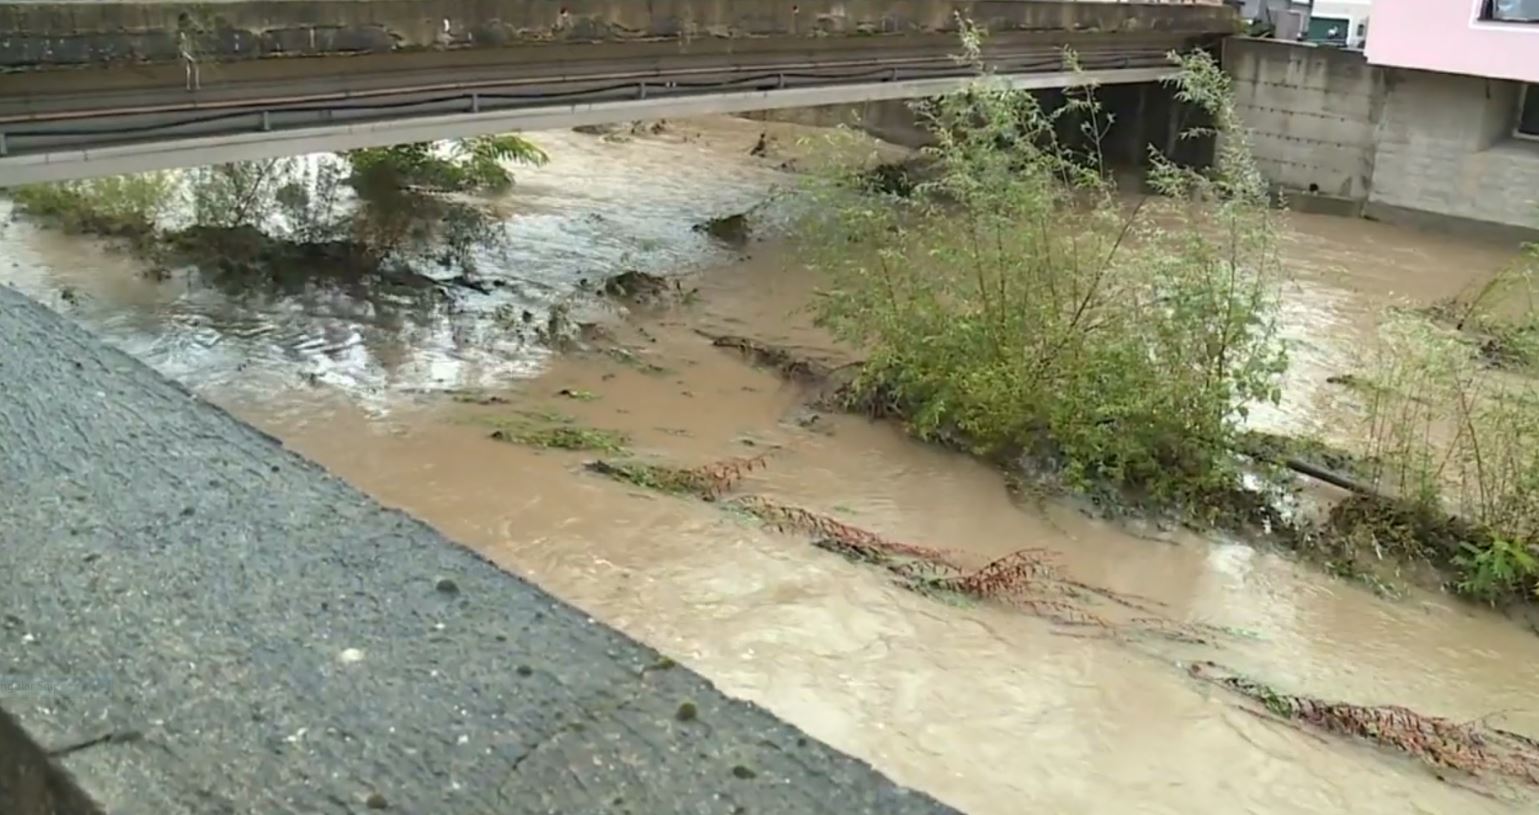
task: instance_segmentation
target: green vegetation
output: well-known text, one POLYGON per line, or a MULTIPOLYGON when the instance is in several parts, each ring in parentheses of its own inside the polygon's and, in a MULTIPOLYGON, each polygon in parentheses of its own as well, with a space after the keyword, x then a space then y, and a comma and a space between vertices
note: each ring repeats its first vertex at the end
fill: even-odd
POLYGON ((153 235, 176 194, 176 178, 168 173, 158 172, 136 175, 107 177, 57 183, 29 185, 11 190, 10 195, 20 211, 55 224, 68 231, 127 238, 137 243, 153 235))
MULTIPOLYGON (((509 414, 478 415, 469 418, 468 422, 493 428, 490 437, 496 440, 533 447, 552 449, 596 451, 610 453, 623 453, 629 440, 622 432, 579 426, 574 418, 555 410, 532 408, 516 410, 509 414)), ((496 396, 488 399, 456 395, 456 400, 485 405, 503 403, 507 401, 496 396)))
POLYGON ((508 162, 540 166, 548 161, 547 154, 528 140, 513 134, 477 137, 457 142, 441 152, 433 142, 422 142, 350 151, 347 156, 363 186, 384 183, 400 188, 419 188, 442 192, 504 191, 513 185, 514 178, 502 164, 508 162))
POLYGON ((1476 345, 1482 362, 1490 367, 1508 369, 1526 369, 1530 374, 1539 371, 1539 293, 1539 244, 1527 244, 1517 259, 1491 278, 1460 297, 1434 305, 1428 312, 1433 321, 1453 327, 1476 345))
POLYGON ((1528 376, 1490 370, 1486 344, 1473 353, 1467 332, 1477 320, 1486 334, 1495 326, 1515 327, 1514 335, 1527 334, 1539 321, 1530 298, 1514 296, 1512 287, 1530 279, 1539 269, 1539 250, 1530 245, 1520 263, 1481 288, 1468 305, 1444 310, 1461 315, 1447 325, 1410 314, 1393 315, 1382 328, 1380 345, 1366 378, 1372 387, 1363 388, 1364 417, 1374 485, 1409 509, 1401 525, 1421 544, 1423 557, 1456 571, 1456 591, 1493 604, 1539 594, 1539 382, 1528 376))
POLYGON ((1512 543, 1500 537, 1491 537, 1483 547, 1467 542, 1463 544, 1466 553, 1456 556, 1456 562, 1462 568, 1463 575, 1456 588, 1464 594, 1493 604, 1531 592, 1539 593, 1539 560, 1529 546, 1512 543))
POLYGON ((569 424, 541 424, 525 420, 499 421, 499 427, 490 434, 493 439, 521 445, 549 449, 597 451, 611 453, 623 452, 629 439, 622 433, 616 431, 576 426, 569 424))
MULTIPOLYGON (((983 454, 1013 456, 1023 452, 1056 464, 1075 488, 1111 488, 1192 507, 1206 494, 1233 491, 1238 480, 1233 445, 1248 403, 1277 399, 1277 377, 1286 362, 1273 322, 1279 282, 1278 225, 1230 101, 1228 79, 1208 55, 1179 56, 1179 96, 1208 113, 1220 138, 1215 169, 1201 175, 1151 153, 1153 184, 1164 196, 1130 206, 1119 196, 1099 147, 1109 121, 1089 87, 1073 91, 1063 108, 1045 110, 1034 96, 983 74, 969 87, 921 110, 938 143, 930 152, 935 178, 915 185, 906 197, 879 194, 860 174, 843 175, 818 189, 823 207, 807 228, 821 237, 811 262, 829 276, 816 310, 823 325, 867 350, 867 362, 847 395, 854 406, 903 418, 918 436, 960 442, 983 454)), ((966 27, 966 53, 976 61, 980 35, 966 27)))
POLYGON ((68 230, 130 239, 135 249, 162 265, 194 265, 214 284, 242 294, 255 290, 294 293, 316 285, 346 286, 367 297, 380 285, 415 298, 455 284, 478 288, 473 276, 481 251, 500 247, 505 237, 497 217, 460 193, 503 190, 513 183, 505 162, 542 163, 548 158, 538 147, 516 135, 480 137, 443 146, 421 143, 350 152, 344 161, 330 156, 263 160, 206 166, 177 173, 164 172, 23 187, 9 192, 20 211, 68 230), (459 271, 447 281, 416 271, 434 266, 459 271))

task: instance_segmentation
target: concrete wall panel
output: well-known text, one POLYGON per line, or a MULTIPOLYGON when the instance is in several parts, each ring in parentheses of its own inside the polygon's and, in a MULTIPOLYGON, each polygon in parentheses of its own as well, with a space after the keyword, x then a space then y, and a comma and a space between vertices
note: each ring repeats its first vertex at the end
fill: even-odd
POLYGON ((210 61, 285 55, 373 52, 407 49, 505 46, 521 43, 713 38, 871 36, 954 30, 958 10, 996 31, 1056 31, 1230 33, 1238 29, 1238 16, 1227 6, 1084 3, 1067 0, 983 0, 977 3, 942 0, 657 0, 318 0, 245 0, 238 2, 187 4, 151 2, 25 2, 0 5, 0 67, 42 67, 106 62, 175 60, 177 35, 186 32, 200 57, 210 61))
POLYGON ((1328 48, 1318 48, 1269 40, 1233 38, 1225 42, 1224 62, 1233 79, 1237 105, 1248 130, 1259 164, 1273 183, 1287 190, 1316 191, 1325 195, 1360 201, 1367 197, 1373 173, 1375 119, 1383 94, 1381 74, 1365 64, 1360 54, 1328 48))
POLYGON ((1379 135, 1371 204, 1436 212, 1460 218, 1510 225, 1539 228, 1539 142, 1515 139, 1511 132, 1519 85, 1515 82, 1419 71, 1390 70, 1391 82, 1379 135))

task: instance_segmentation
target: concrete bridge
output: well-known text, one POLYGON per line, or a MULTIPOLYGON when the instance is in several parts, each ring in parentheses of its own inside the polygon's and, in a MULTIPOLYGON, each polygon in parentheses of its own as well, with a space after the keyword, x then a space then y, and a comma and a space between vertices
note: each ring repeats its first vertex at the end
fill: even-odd
POLYGON ((959 86, 973 71, 955 62, 957 14, 969 16, 992 32, 984 56, 988 65, 1018 87, 1061 88, 1083 80, 1108 85, 1157 82, 1167 71, 1167 51, 1210 44, 1236 29, 1236 15, 1226 6, 1000 0, 964 1, 784 0, 638 2, 634 0, 265 0, 191 5, 149 2, 23 2, 0 8, 0 186, 526 129, 934 96, 959 86), (1084 73, 1064 70, 1062 49, 1078 52, 1084 73))

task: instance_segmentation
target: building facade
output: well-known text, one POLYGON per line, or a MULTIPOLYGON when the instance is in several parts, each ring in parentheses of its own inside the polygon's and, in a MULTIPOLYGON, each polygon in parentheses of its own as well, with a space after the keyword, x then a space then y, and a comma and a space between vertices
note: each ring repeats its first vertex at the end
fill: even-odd
POLYGON ((1226 47, 1226 62, 1234 78, 1237 100, 1264 169, 1274 183, 1306 206, 1317 203, 1387 219, 1490 226, 1530 234, 1539 228, 1539 0, 1376 0, 1364 52, 1277 41, 1234 39, 1226 47))

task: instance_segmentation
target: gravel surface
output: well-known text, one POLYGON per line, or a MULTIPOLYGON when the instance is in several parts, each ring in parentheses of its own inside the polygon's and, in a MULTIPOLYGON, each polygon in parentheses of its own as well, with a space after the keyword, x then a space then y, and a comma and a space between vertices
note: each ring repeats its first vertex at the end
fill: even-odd
MULTIPOLYGON (((331 475, 21 295, 0 286, 0 636, 0 703, 110 814, 161 815, 232 813, 600 813, 951 813, 751 705, 726 698, 700 677, 493 565, 417 521, 382 507, 331 475)), ((39 777, 0 769, 0 778, 39 777)))

